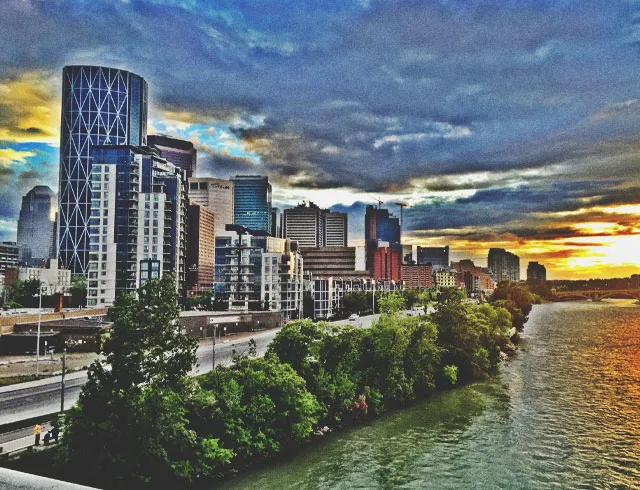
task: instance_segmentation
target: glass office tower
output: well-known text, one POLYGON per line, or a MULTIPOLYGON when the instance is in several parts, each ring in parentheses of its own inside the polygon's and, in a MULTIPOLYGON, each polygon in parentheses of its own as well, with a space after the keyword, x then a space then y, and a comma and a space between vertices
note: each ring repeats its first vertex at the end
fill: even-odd
POLYGON ((234 224, 245 226, 252 230, 262 230, 268 233, 271 233, 271 219, 272 203, 271 198, 272 188, 268 181, 268 177, 256 176, 237 176, 231 179, 234 185, 234 224))
POLYGON ((96 145, 147 145, 147 83, 142 77, 126 71, 112 68, 89 66, 68 66, 63 68, 59 186, 58 245, 58 254, 63 267, 70 269, 72 273, 86 275, 89 257, 89 234, 88 225, 91 208, 91 148, 96 145))
POLYGON ((38 185, 31 189, 22 199, 22 205, 19 216, 17 230, 17 242, 20 254, 19 258, 20 262, 30 267, 43 267, 49 258, 55 258, 54 236, 55 232, 54 228, 57 199, 55 194, 48 186, 38 185))

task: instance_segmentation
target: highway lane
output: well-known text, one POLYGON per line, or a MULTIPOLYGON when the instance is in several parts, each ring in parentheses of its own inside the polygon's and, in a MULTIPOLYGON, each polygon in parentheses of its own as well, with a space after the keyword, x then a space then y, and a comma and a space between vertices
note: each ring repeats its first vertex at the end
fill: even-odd
MULTIPOLYGON (((0 425, 52 414, 59 410, 61 390, 59 376, 34 381, 0 388, 0 425)), ((235 340, 231 338, 216 342, 216 365, 228 365, 232 362, 234 351, 238 354, 248 352, 250 339, 256 340, 257 354, 261 357, 266 351, 268 346, 280 329, 256 333, 252 336, 235 340)), ((85 370, 67 375, 65 381, 65 409, 70 408, 77 401, 82 387, 88 378, 85 370)), ((196 363, 190 375, 204 374, 212 369, 212 344, 207 342, 201 344, 196 353, 196 363)), ((338 325, 350 324, 367 329, 379 315, 362 316, 355 321, 343 320, 332 323, 338 325)))

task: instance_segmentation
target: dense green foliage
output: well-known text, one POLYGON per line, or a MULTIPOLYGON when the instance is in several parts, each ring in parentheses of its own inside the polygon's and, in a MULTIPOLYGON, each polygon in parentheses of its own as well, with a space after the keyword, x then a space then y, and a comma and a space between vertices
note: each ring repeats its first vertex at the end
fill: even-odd
POLYGON ((507 309, 510 313, 512 317, 512 325, 518 331, 522 331, 527 320, 533 304, 540 302, 540 298, 532 292, 525 285, 505 281, 500 283, 491 296, 490 301, 493 305, 507 309))
POLYGON ((186 377, 194 363, 197 341, 181 334, 177 323, 178 311, 176 306, 175 281, 170 275, 160 280, 148 282, 133 295, 119 297, 109 313, 114 323, 111 332, 102 342, 101 351, 106 357, 106 362, 95 360, 88 372, 88 381, 82 390, 78 404, 70 411, 66 423, 62 457, 65 464, 83 479, 93 482, 105 480, 115 486, 133 486, 142 482, 167 481, 189 481, 202 472, 212 456, 214 442, 198 438, 194 431, 189 428, 185 403, 192 391, 186 377))
POLYGON ((177 310, 172 278, 146 283, 135 296, 121 297, 112 310, 114 329, 101 346, 111 370, 98 361, 92 366, 78 405, 71 411, 66 426, 62 457, 67 468, 82 480, 106 487, 138 487, 144 484, 174 488, 191 484, 295 447, 325 425, 332 430, 405 404, 443 388, 486 376, 498 366, 501 351, 510 346, 505 334, 511 326, 511 316, 504 307, 471 303, 455 290, 444 291, 433 315, 407 318, 400 314, 407 306, 407 297, 401 292, 380 296, 381 318, 369 328, 331 325, 304 320, 287 323, 273 340, 264 358, 237 357, 231 367, 220 367, 194 380, 186 377, 194 360, 195 342, 181 334, 176 327, 177 310))

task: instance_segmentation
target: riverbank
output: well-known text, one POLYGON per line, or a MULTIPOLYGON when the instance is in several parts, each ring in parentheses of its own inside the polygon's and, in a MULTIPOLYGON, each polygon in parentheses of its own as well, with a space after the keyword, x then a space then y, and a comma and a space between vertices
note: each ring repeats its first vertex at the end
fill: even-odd
MULTIPOLYGON (((508 309, 466 302, 455 290, 443 295, 435 312, 428 317, 405 317, 395 314, 406 306, 399 295, 390 295, 380 299, 381 319, 369 329, 313 323, 308 320, 288 323, 277 335, 264 358, 240 357, 233 366, 219 368, 198 378, 198 384, 148 385, 130 388, 127 397, 116 398, 101 388, 104 382, 92 386, 81 407, 72 410, 59 453, 62 463, 53 469, 66 478, 72 474, 80 482, 115 488, 162 484, 176 488, 196 483, 273 458, 288 451, 296 451, 325 426, 337 433, 355 424, 367 424, 379 415, 405 407, 438 391, 485 377, 496 370, 501 360, 501 352, 511 345, 505 333, 513 326, 508 309)), ((107 376, 111 378, 119 373, 112 371, 107 376)))
POLYGON ((590 302, 553 303, 534 306, 521 338, 517 356, 502 364, 500 371, 487 380, 436 393, 424 400, 301 447, 298 453, 239 473, 227 480, 202 487, 207 489, 252 490, 275 488, 305 490, 361 488, 380 490, 391 488, 422 488, 445 489, 472 488, 545 489, 564 488, 636 488, 640 477, 640 449, 636 443, 640 434, 640 317, 632 301, 616 300, 596 303, 590 302))

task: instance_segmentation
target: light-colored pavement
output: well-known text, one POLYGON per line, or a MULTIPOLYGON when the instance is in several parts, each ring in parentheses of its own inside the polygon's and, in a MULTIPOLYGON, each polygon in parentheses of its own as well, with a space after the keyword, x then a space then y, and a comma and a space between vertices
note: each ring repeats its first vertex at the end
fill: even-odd
POLYGON ((0 468, 0 488, 4 490, 84 490, 90 490, 94 487, 89 487, 30 474, 4 468, 0 468))

